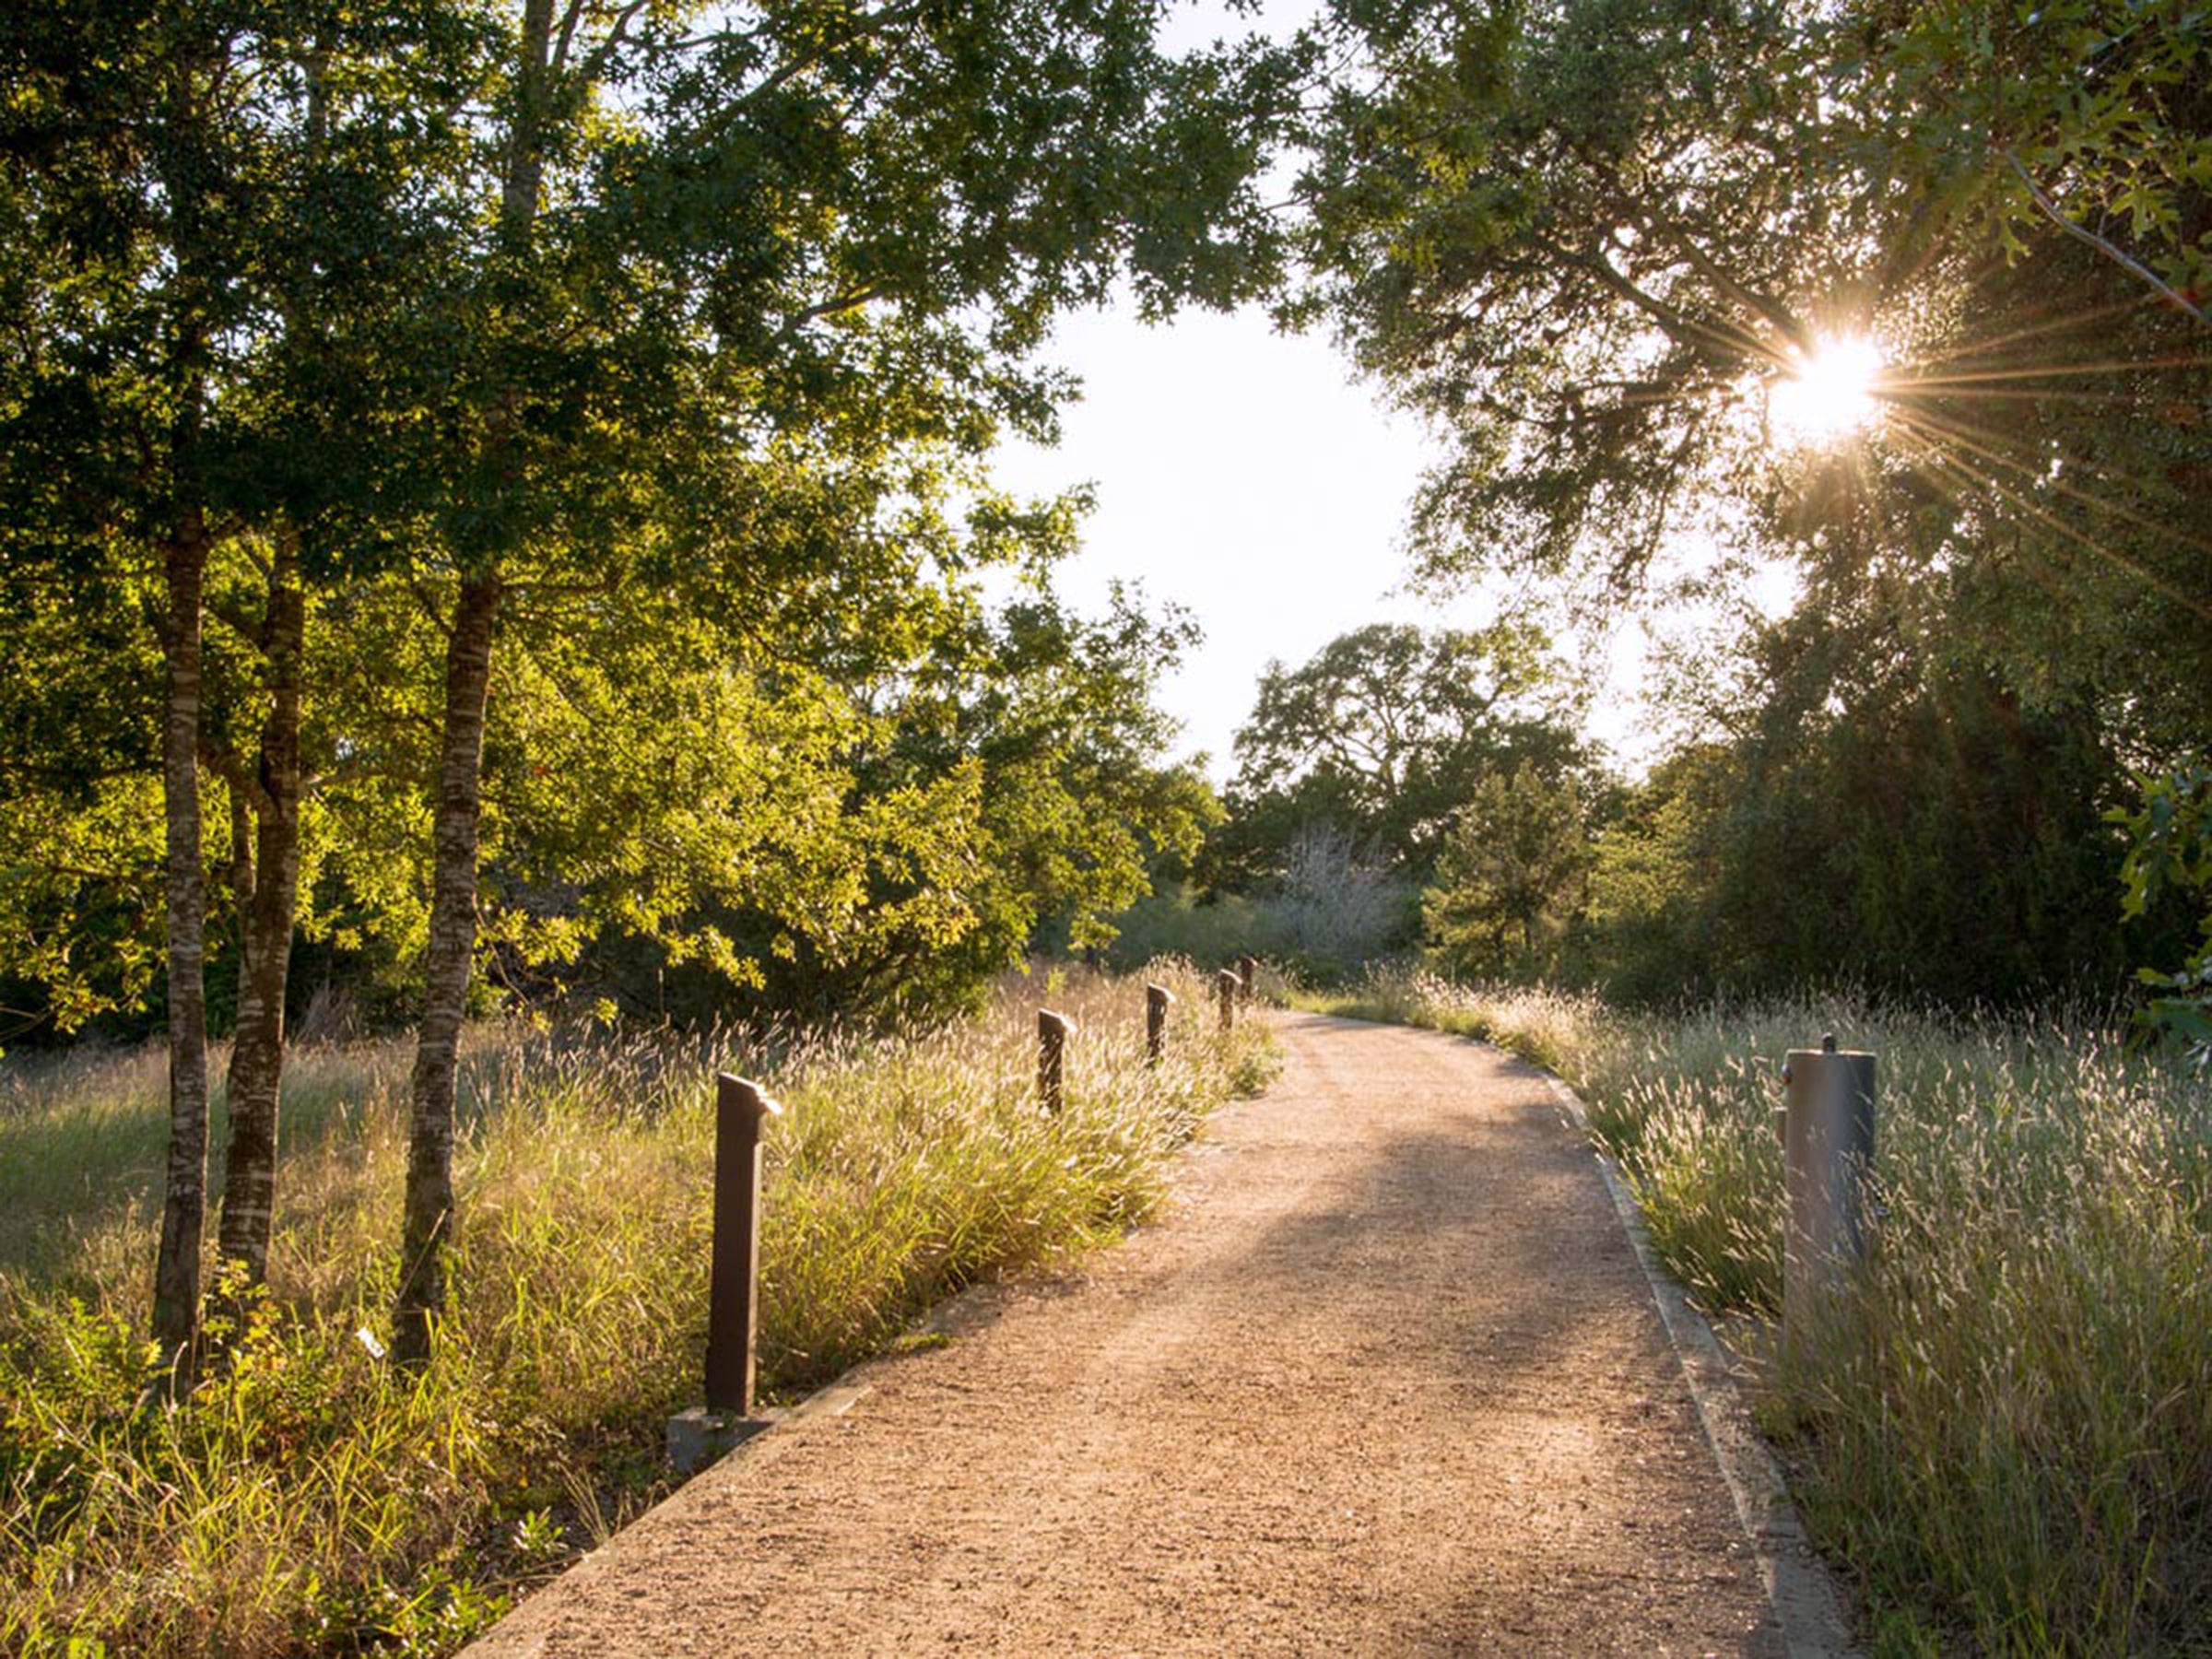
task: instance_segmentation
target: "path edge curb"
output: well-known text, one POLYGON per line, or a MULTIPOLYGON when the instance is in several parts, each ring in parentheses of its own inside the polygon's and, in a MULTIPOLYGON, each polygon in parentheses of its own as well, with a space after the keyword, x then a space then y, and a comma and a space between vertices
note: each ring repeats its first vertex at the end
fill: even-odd
MULTIPOLYGON (((552 1632, 541 1630, 518 1636, 509 1630, 535 1599, 561 1586, 586 1583, 602 1569, 610 1547, 632 1527, 705 1488, 712 1480, 741 1478, 745 1471, 778 1458, 796 1432, 817 1422, 844 1417, 875 1391, 875 1373, 905 1356, 895 1347, 857 1360, 840 1374, 789 1406, 760 1408, 761 1426, 738 1437, 725 1451, 699 1464, 670 1491, 553 1576, 526 1589, 507 1613, 461 1648, 454 1659, 541 1659, 552 1632)), ((901 1336, 959 1337, 976 1324, 996 1317, 996 1300, 1018 1282, 1017 1278, 994 1276, 972 1282, 928 1308, 907 1327, 901 1336)), ((1206 1114, 1206 1124, 1225 1112, 1265 1099, 1265 1088, 1257 1096, 1230 1096, 1206 1114)), ((1201 1143, 1206 1124, 1202 1123, 1170 1160, 1180 1164, 1201 1143)))
POLYGON ((1597 1142, 1583 1100, 1564 1080, 1545 1067, 1535 1066, 1561 1109, 1588 1142, 1630 1243, 1643 1272, 1712 1453, 1757 1559, 1770 1605, 1791 1659, 1858 1659, 1843 1592, 1811 1544, 1783 1479, 1710 1324, 1659 1259, 1641 1213, 1618 1162, 1597 1142))

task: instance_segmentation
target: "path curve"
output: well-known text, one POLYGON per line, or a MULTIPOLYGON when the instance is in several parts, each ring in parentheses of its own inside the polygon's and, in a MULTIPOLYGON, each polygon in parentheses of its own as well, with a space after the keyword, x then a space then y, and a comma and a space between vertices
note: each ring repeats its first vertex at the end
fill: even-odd
POLYGON ((1646 1284, 1587 1145, 1565 1124, 1542 1075, 1496 1051, 1432 1033, 1308 1015, 1278 1017, 1287 1065, 1266 1096, 1223 1111, 1183 1160, 1165 1217, 1071 1277, 993 1288, 959 1300, 948 1346, 863 1369, 870 1391, 849 1412, 787 1426, 706 1473, 520 1609, 470 1652, 483 1659, 598 1655, 1371 1653, 1780 1654, 1756 1564, 1646 1284))

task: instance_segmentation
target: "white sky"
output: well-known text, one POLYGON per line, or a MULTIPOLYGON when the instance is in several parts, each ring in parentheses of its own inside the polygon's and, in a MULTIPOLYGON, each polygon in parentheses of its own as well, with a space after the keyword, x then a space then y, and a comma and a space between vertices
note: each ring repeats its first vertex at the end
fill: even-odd
MULTIPOLYGON (((1083 552, 1062 571, 1059 586, 1085 609, 1099 609, 1112 579, 1140 582, 1152 604, 1171 600, 1191 609, 1206 638, 1162 688, 1161 703, 1183 724, 1183 755, 1205 751, 1216 780, 1229 776, 1232 733, 1249 713, 1258 677, 1271 657, 1296 665, 1337 634, 1377 620, 1469 627, 1492 620, 1497 606, 1478 595, 1443 606, 1406 593, 1404 532, 1414 488, 1431 452, 1412 418, 1382 406, 1324 335, 1279 335, 1257 309, 1225 315, 1194 312, 1149 328, 1124 307, 1065 318, 1046 357, 1083 378, 1084 399, 1066 411, 1058 449, 1015 443, 999 452, 996 481, 1020 493, 1046 493, 1089 481, 1099 502, 1085 529, 1083 552)), ((1642 759, 1632 704, 1643 644, 1632 631, 1616 643, 1591 727, 1626 762, 1642 759)))

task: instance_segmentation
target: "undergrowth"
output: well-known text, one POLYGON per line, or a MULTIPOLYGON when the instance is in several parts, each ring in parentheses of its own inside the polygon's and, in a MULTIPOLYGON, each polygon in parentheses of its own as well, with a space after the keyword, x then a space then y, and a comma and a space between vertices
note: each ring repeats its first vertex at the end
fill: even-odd
POLYGON ((696 1398, 705 1333, 713 1075, 724 1068, 759 1077, 787 1107, 768 1130, 760 1361, 769 1397, 790 1396, 890 1346, 924 1308, 970 1282, 1112 1239, 1158 1201, 1169 1155, 1224 1098, 1265 1082, 1270 1049, 1256 1021, 1223 1040, 1208 1016, 1207 987, 1186 969, 1155 966, 1180 998, 1167 1060, 1144 1065, 1142 982, 1077 975, 1010 984, 988 1018, 905 1040, 547 1036, 515 1028, 473 1031, 465 1059, 456 1301, 418 1378, 394 1371, 378 1352, 394 1276, 408 1053, 400 1041, 301 1051, 288 1076, 286 1144, 269 1294, 253 1300, 229 1361, 181 1406, 150 1388, 146 1324, 163 1115, 159 1060, 142 1056, 40 1066, 0 1077, 0 1652, 218 1654, 449 1653, 499 1618, 516 1595, 664 1493, 664 1419, 696 1398), (1064 1112, 1047 1119, 1036 1104, 1034 1007, 1046 999, 1076 1018, 1064 1112))
POLYGON ((1964 1018, 1840 996, 1771 999, 1655 1014, 1619 1012, 1594 997, 1543 989, 1467 987, 1399 970, 1311 1006, 1485 1037, 1560 1073, 1583 1095, 1599 1140, 1621 1161, 1666 1264, 1712 1310, 1771 1317, 1780 1307, 1783 1208, 1779 1074, 1786 1053, 1830 1033, 1880 1056, 1873 1254, 1826 1347, 1771 1376, 1762 1409, 1788 1456, 1807 1524, 1865 1590, 1868 1641, 1878 1653, 2121 1653, 2212 1652, 2212 1105, 2201 1077, 2124 1047, 2119 1033, 2093 1017, 1964 1018))

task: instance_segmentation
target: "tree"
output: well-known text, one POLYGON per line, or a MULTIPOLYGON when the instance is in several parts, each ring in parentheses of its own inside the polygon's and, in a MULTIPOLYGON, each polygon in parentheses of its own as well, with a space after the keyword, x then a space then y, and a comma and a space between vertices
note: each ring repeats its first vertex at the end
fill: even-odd
POLYGON ((1230 794, 1230 821, 1207 850, 1208 883, 1218 888, 1247 887, 1277 871, 1294 840, 1309 825, 1332 824, 1390 865, 1422 878, 1432 861, 1449 818, 1488 771, 1525 761, 1550 778, 1580 762, 1571 697, 1537 631, 1512 624, 1473 632, 1375 624, 1338 637, 1294 671, 1272 663, 1262 677, 1253 714, 1234 739, 1239 772, 1230 794))
MULTIPOLYGON (((2205 896, 2212 887, 2212 769, 2199 757, 2140 781, 2140 801, 2112 811, 2109 818, 2127 830, 2131 842, 2122 873, 2126 889, 2124 911, 2129 919, 2146 918, 2162 903, 2169 911, 2183 904, 2197 912, 2194 942, 2179 970, 2144 968, 2137 979, 2159 993, 2141 1012, 2144 1022, 2179 1044, 2201 1071, 2212 1066, 2212 909, 2205 896)), ((2169 962, 2184 948, 2176 943, 2160 955, 2169 962)))
POLYGON ((1148 615, 1134 594, 1116 589, 1104 617, 1084 618, 1041 587, 993 608, 975 604, 948 617, 922 656, 863 688, 871 718, 857 724, 844 758, 851 770, 841 816, 877 839, 856 864, 857 889, 829 916, 777 908, 766 892, 731 892, 733 936, 748 941, 767 977, 767 1006, 855 1022, 935 1018, 972 1006, 991 982, 1044 939, 1077 949, 1101 948, 1114 937, 1111 918, 1145 893, 1158 860, 1192 853, 1218 809, 1201 778, 1159 760, 1173 727, 1152 701, 1158 682, 1195 636, 1185 618, 1148 615))
POLYGON ((164 659, 160 759, 166 834, 166 1010, 170 1035, 171 1138, 153 1321, 161 1347, 188 1378, 195 1352, 206 1134, 206 893, 200 767, 206 735, 206 599, 225 559, 260 559, 272 598, 253 630, 276 662, 264 756, 277 775, 243 814, 267 829, 253 918, 252 1018, 234 1062, 233 1247, 253 1257, 273 1136, 281 1012, 269 1013, 290 935, 283 901, 291 809, 286 796, 294 550, 352 452, 316 441, 347 427, 347 373, 303 377, 305 317, 335 291, 359 301, 362 270, 407 248, 379 206, 456 127, 455 49, 469 30, 432 8, 388 10, 357 27, 315 8, 242 7, 216 1, 157 9, 77 5, 12 16, 0 37, 0 66, 13 93, 0 120, 0 240, 9 251, 1 398, 6 529, 16 571, 91 594, 159 573, 151 615, 164 659))
MULTIPOLYGON (((1725 592, 1743 555, 1788 557, 1800 571, 1799 638, 1857 639, 1885 663, 1899 649, 1926 657, 1922 671, 1826 687, 1843 707, 1831 731, 1979 751, 1997 768, 1980 784, 1915 753, 1936 794, 1909 841, 2013 910, 2020 947, 2059 952, 2034 965, 1978 948, 1948 958, 1959 982, 2018 988, 2108 960, 2114 932, 2082 916, 2083 873, 2112 867, 2093 821, 2117 759, 2168 765, 2203 749, 2212 653, 2212 571, 2197 524, 2212 472, 2200 298, 2212 211, 2205 18, 2093 0, 2022 13, 1994 6, 1777 9, 1612 0, 1548 0, 1535 8, 1338 7, 1334 25, 1359 69, 1342 77, 1314 128, 1309 286, 1292 314, 1333 317, 1364 364, 1445 433, 1453 453, 1424 487, 1414 537, 1423 571, 1442 583, 1489 571, 1563 584, 1594 618, 1670 594, 1725 592), (1879 342, 1872 429, 1825 448, 1777 442, 1770 396, 1840 336, 1879 342), (2033 854, 2003 869, 1977 849, 2022 843, 2006 812, 2026 815, 2033 854), (2062 822, 2080 840, 2065 849, 2041 839, 2062 822)), ((1916 974, 1952 923, 1896 845, 1857 840, 1856 900, 1839 895, 1840 823, 1898 833, 1902 806, 1868 794, 1815 807, 1796 827, 1822 892, 1875 929, 1861 966, 1889 983, 1916 974)), ((1759 818, 1761 773, 1721 818, 1742 829, 1759 818)), ((1717 959, 1730 960, 1722 916, 1697 910, 1717 959)), ((1776 703, 1776 723, 1818 731, 1822 716, 1776 703)), ((1745 871, 1722 863, 1719 888, 1743 898, 1745 871)), ((1765 922, 1796 926, 1801 912, 1764 908, 1765 922)), ((1794 779, 1785 754, 1756 753, 1794 779)))
MULTIPOLYGON (((782 433, 834 433, 839 450, 867 453, 917 443, 980 454, 1003 419, 1040 432, 1049 424, 1054 382, 1023 367, 1059 305, 1100 296, 1124 268, 1153 310, 1185 296, 1223 302, 1250 294, 1272 272, 1280 236, 1252 184, 1269 132, 1284 112, 1292 57, 1263 47, 1170 61, 1152 49, 1157 6, 1116 1, 854 10, 821 0, 705 12, 528 0, 490 84, 495 117, 472 177, 456 182, 457 210, 488 225, 429 302, 452 372, 423 392, 441 441, 423 460, 441 497, 429 559, 451 594, 430 906, 394 1353, 410 1363, 426 1354, 450 1224, 453 1055, 473 962, 484 706, 503 610, 532 585, 585 579, 611 592, 629 580, 608 559, 639 537, 668 494, 668 460, 716 445, 758 455, 782 433)), ((755 550, 761 581, 778 581, 774 550, 755 550)))
POLYGON ((1260 913, 1263 927, 1253 944, 1271 956, 1279 956, 1305 980, 1338 983, 1408 938, 1418 898, 1405 876, 1371 860, 1344 830, 1323 819, 1301 826, 1285 851, 1280 876, 1260 913))
POLYGON ((1749 993, 1836 981, 1958 1005, 2030 1001, 2075 993, 2105 998, 2123 983, 2131 952, 2178 944, 2183 918, 2161 910, 2124 928, 2112 900, 2124 850, 2105 817, 2129 792, 2128 768, 2109 727, 2088 700, 2027 701, 1976 654, 1904 631, 1871 600, 1850 616, 1804 612, 1752 631, 1734 700, 1717 708, 1712 738, 1677 748, 1599 829, 1584 919, 1569 954, 1576 969, 1618 994, 1647 998, 1712 990, 1749 993))
POLYGON ((1929 570, 1971 568, 1990 642, 2020 690, 2079 683, 2134 657, 2144 740, 2170 745, 2203 699, 2212 588, 2189 524, 2208 472, 2202 422, 2176 420, 2207 384, 2197 324, 2032 206, 2017 159, 2071 213, 2132 212, 2178 281, 2199 257, 2208 197, 2191 162, 2206 142, 2203 19, 2098 5, 2043 9, 2021 22, 1977 6, 1811 14, 1644 0, 1552 0, 1534 9, 1340 8, 1339 25, 1363 69, 1342 79, 1315 129, 1309 253, 1317 274, 1295 314, 1334 316, 1363 363, 1448 435, 1453 453, 1423 489, 1415 538, 1424 569, 1442 580, 1489 569, 1564 581, 1605 612, 1642 593, 1662 552, 1703 539, 1712 559, 1747 545, 1799 559, 1812 606, 1871 582, 1910 589, 1929 570), (1871 332, 1888 350, 1875 439, 1809 455, 1774 443, 1766 395, 1831 334, 1871 332))
POLYGON ((1453 820, 1437 861, 1435 883, 1422 893, 1422 915, 1430 952, 1449 971, 1471 977, 1547 974, 1557 963, 1559 947, 1576 908, 1592 857, 1581 801, 1571 781, 1547 777, 1525 760, 1508 772, 1494 772, 1483 778, 1453 820))

